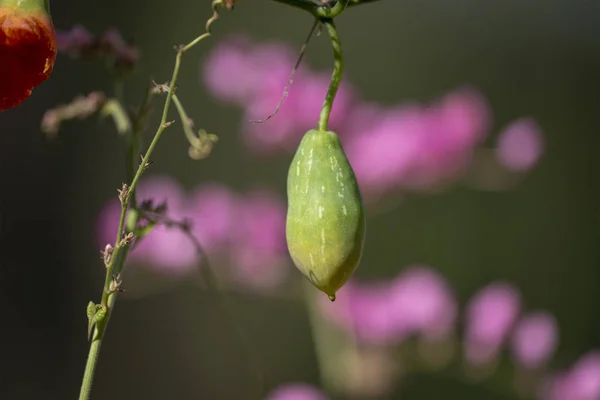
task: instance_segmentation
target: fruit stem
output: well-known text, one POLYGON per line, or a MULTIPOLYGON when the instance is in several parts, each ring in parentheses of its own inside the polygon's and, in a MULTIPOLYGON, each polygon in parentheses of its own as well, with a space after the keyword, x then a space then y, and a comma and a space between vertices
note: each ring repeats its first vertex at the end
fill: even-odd
POLYGON ((287 4, 291 6, 299 8, 309 12, 317 18, 334 18, 342 13, 348 6, 371 2, 377 0, 341 0, 337 1, 327 0, 274 0, 277 2, 287 4), (334 3, 333 6, 326 4, 328 3, 334 3))
POLYGON ((334 62, 334 67, 329 87, 321 111, 318 124, 318 130, 323 131, 328 131, 328 125, 331 112, 336 95, 342 79, 343 69, 343 57, 340 38, 333 20, 334 19, 321 19, 321 21, 326 28, 330 36, 333 50, 334 62))

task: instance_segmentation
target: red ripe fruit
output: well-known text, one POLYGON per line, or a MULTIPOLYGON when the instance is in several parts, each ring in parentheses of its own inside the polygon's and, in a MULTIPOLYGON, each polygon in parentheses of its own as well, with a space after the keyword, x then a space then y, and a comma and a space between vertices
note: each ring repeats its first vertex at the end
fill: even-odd
POLYGON ((47 0, 0 0, 0 111, 18 106, 31 95, 33 89, 47 79, 52 72, 56 56, 56 35, 47 6, 47 0))

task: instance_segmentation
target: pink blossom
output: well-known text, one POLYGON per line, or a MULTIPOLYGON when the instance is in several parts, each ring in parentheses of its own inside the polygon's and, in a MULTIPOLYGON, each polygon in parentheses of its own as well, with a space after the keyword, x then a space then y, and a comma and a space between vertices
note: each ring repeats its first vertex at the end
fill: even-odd
POLYGON ((468 361, 476 365, 489 362, 494 359, 507 338, 518 316, 520 309, 520 295, 517 289, 506 283, 493 283, 479 290, 468 303, 466 311, 465 344, 465 355, 468 361))
POLYGON ((427 114, 423 115, 423 123, 426 127, 416 163, 406 186, 417 188, 427 188, 449 179, 454 179, 462 173, 466 167, 476 146, 484 139, 490 124, 491 112, 482 95, 472 88, 460 88, 446 95, 435 104, 429 108, 427 114))
MULTIPOLYGON (((250 148, 257 152, 265 152, 283 149, 289 152, 293 152, 299 143, 304 133, 310 129, 316 128, 320 113, 322 104, 328 88, 329 78, 303 71, 298 71, 295 76, 293 83, 278 112, 268 120, 261 123, 252 122, 258 120, 263 120, 274 112, 282 97, 285 81, 280 85, 273 85, 270 90, 264 90, 247 104, 242 128, 244 135, 244 139, 250 148)), ((330 119, 330 129, 334 130, 344 125, 344 120, 351 112, 351 108, 354 97, 352 88, 345 84, 339 88, 333 107, 330 119)))
POLYGON ((350 281, 338 294, 336 303, 322 301, 320 305, 323 313, 331 321, 342 328, 354 333, 363 341, 379 343, 398 343, 411 334, 421 334, 432 339, 439 339, 451 333, 455 325, 457 313, 456 301, 449 287, 443 278, 430 267, 416 266, 408 269, 393 280, 368 283, 360 283, 355 280, 350 281))
MULTIPOLYGON (((338 133, 356 175, 366 202, 371 203, 388 194, 401 191, 426 191, 442 187, 461 178, 473 164, 474 152, 486 137, 491 125, 492 112, 484 97, 472 87, 461 87, 428 104, 420 104, 410 101, 387 107, 360 99, 350 83, 345 78, 335 100, 330 122, 330 129, 338 133)), ((329 82, 329 72, 314 72, 304 65, 300 67, 277 114, 262 123, 250 122, 270 117, 279 103, 297 56, 293 50, 281 43, 257 44, 246 38, 236 38, 223 42, 214 49, 204 67, 204 80, 210 92, 219 99, 229 101, 243 108, 242 134, 244 142, 255 153, 272 154, 282 151, 293 153, 306 130, 315 129, 329 82)), ((540 153, 535 141, 540 135, 532 134, 534 123, 530 121, 510 128, 511 134, 499 144, 498 151, 508 168, 524 170, 534 164, 540 153)))
POLYGON ((600 351, 593 351, 584 356, 579 360, 575 364, 570 370, 557 374, 547 381, 542 387, 542 398, 545 400, 596 400, 600 399, 600 351))
POLYGON ((231 232, 234 228, 235 216, 237 204, 237 197, 229 188, 223 185, 212 183, 214 184, 205 184, 195 189, 188 198, 186 208, 186 212, 192 223, 192 232, 202 245, 207 252, 212 253, 218 252, 224 250, 230 243, 231 232))
POLYGON ((541 129, 535 120, 531 118, 521 118, 509 124, 501 133, 498 139, 496 151, 496 155, 499 161, 506 169, 519 172, 528 171, 536 165, 541 157, 544 149, 543 136, 541 129))
POLYGON ((538 368, 546 363, 553 354, 556 349, 558 338, 558 328, 556 320, 551 314, 544 312, 532 312, 521 318, 516 325, 512 336, 511 345, 513 357, 519 364, 526 368, 531 369, 538 368))
POLYGON ((398 342, 405 338, 406 334, 404 329, 399 329, 397 317, 390 306, 391 302, 391 285, 387 282, 379 282, 360 285, 356 285, 347 293, 348 299, 349 312, 351 319, 351 330, 363 341, 379 343, 391 343, 398 342))
POLYGON ((258 287, 272 286, 280 282, 290 270, 287 260, 288 254, 285 239, 285 226, 286 206, 280 197, 269 191, 255 191, 240 198, 236 206, 235 219, 235 226, 232 230, 232 245, 231 249, 232 261, 231 272, 235 280, 246 285, 258 287))
POLYGON ((395 317, 402 327, 407 327, 413 332, 423 334, 430 338, 438 338, 447 336, 453 332, 455 326, 458 310, 458 306, 451 289, 443 277, 431 268, 424 266, 415 266, 406 270, 395 279, 391 304, 395 317))
POLYGON ((203 80, 211 94, 221 100, 243 105, 254 100, 258 97, 277 88, 282 91, 294 64, 294 58, 290 49, 283 45, 277 43, 260 46, 254 45, 248 38, 239 36, 222 41, 209 55, 205 63, 203 71, 203 80))
MULTIPOLYGON (((195 250, 192 243, 178 231, 161 226, 155 228, 152 233, 142 240, 135 243, 129 254, 129 259, 146 263, 154 267, 168 266, 167 272, 177 274, 188 272, 196 258, 195 250)), ((152 199, 154 206, 166 202, 169 208, 169 213, 174 219, 180 214, 184 200, 184 195, 177 183, 166 177, 151 177, 141 182, 137 190, 137 198, 140 203, 148 199, 152 199)), ((108 202, 98 218, 97 236, 101 246, 107 243, 114 244, 120 216, 121 208, 118 199, 114 198, 108 202)))
POLYGON ((349 331, 353 331, 353 319, 350 310, 350 300, 354 295, 352 294, 356 291, 356 286, 360 285, 355 278, 351 278, 336 294, 336 298, 335 302, 331 302, 328 298, 320 293, 315 293, 320 311, 326 320, 343 329, 349 331))
POLYGON ((432 187, 451 179, 455 179, 465 170, 473 151, 485 136, 489 124, 490 112, 482 96, 472 89, 460 89, 451 93, 432 106, 427 106, 408 103, 391 108, 386 111, 378 110, 374 106, 355 107, 355 114, 359 117, 351 117, 349 129, 351 133, 345 143, 346 152, 354 169, 367 201, 375 199, 393 190, 420 190, 432 187), (360 132, 353 128, 354 124, 360 126, 360 132))
MULTIPOLYGON (((245 141, 250 148, 259 152, 271 152, 282 149, 292 152, 299 142, 303 133, 316 127, 320 112, 329 84, 329 74, 315 74, 302 66, 295 73, 293 81, 276 115, 261 123, 252 122, 262 120, 272 115, 280 102, 298 56, 287 46, 281 43, 254 44, 248 39, 239 37, 224 41, 209 55, 204 67, 204 81, 211 94, 222 100, 232 102, 244 108, 244 114, 242 126, 245 141)), ((350 86, 345 82, 338 91, 329 123, 332 129, 343 126, 343 122, 349 114, 354 95, 350 86)))
MULTIPOLYGON (((188 198, 178 183, 167 177, 158 176, 145 179, 139 184, 137 191, 137 199, 140 204, 146 200, 151 200, 154 206, 167 203, 167 216, 170 220, 179 221, 189 220, 192 225, 192 232, 209 251, 220 248, 228 242, 232 209, 228 207, 231 196, 226 188, 214 185, 200 191, 192 198, 188 198)), ((184 275, 193 271, 200 264, 199 255, 194 244, 186 234, 179 229, 158 224, 151 232, 140 240, 135 241, 127 259, 138 264, 143 264, 167 275, 184 275)), ((114 243, 120 215, 120 204, 113 198, 105 207, 98 219, 98 239, 102 248, 105 243, 114 243)))
POLYGON ((357 177, 358 182, 366 196, 376 197, 394 187, 400 187, 413 170, 423 145, 423 141, 427 127, 423 118, 424 111, 416 106, 399 110, 392 110, 384 114, 372 114, 373 119, 371 128, 351 136, 346 142, 346 153, 357 177))
POLYGON ((269 394, 266 400, 327 400, 327 396, 314 386, 302 383, 290 383, 279 387, 269 394))

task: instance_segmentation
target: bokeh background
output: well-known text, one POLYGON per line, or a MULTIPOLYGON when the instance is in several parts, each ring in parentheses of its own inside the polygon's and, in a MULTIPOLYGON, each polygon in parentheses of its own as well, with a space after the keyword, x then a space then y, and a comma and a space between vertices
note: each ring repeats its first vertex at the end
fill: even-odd
MULTIPOLYGON (((365 98, 385 105, 407 100, 429 101, 465 83, 474 86, 484 95, 493 111, 493 134, 520 115, 533 116, 544 130, 545 152, 539 164, 515 185, 504 191, 480 190, 458 183, 438 194, 409 195, 384 211, 370 216, 364 259, 356 275, 363 280, 390 278, 414 263, 434 266, 452 286, 462 306, 481 287, 496 280, 510 281, 520 289, 527 308, 543 308, 555 315, 560 327, 559 345, 550 367, 567 368, 585 352, 600 346, 600 304, 597 287, 600 277, 600 228, 598 170, 600 87, 600 3, 580 0, 493 1, 386 0, 348 10, 338 22, 346 57, 346 76, 365 98)), ((87 352, 85 305, 99 297, 104 275, 95 234, 98 214, 124 178, 124 144, 109 123, 96 119, 66 124, 57 139, 48 140, 38 128, 44 110, 93 90, 111 88, 101 66, 59 57, 54 74, 21 107, 0 114, 0 179, 0 399, 73 398, 77 395, 87 352)), ((255 369, 231 324, 232 317, 260 358, 266 392, 285 382, 304 382, 319 386, 320 376, 306 306, 289 298, 233 291, 226 296, 234 315, 224 315, 214 295, 191 281, 150 295, 119 300, 102 352, 93 399, 256 399, 255 369)), ((263 185, 283 195, 290 155, 259 157, 248 152, 240 137, 241 109, 220 103, 207 94, 200 78, 202 58, 228 34, 246 34, 256 41, 283 41, 298 49, 312 23, 309 15, 269 0, 243 1, 214 26, 215 39, 204 43, 185 57, 178 93, 196 122, 219 135, 220 141, 208 159, 196 162, 188 157, 185 137, 175 128, 163 137, 149 174, 168 174, 188 188, 207 182, 220 182, 240 191, 263 185)), ((96 34, 115 26, 142 50, 142 64, 128 87, 127 96, 136 100, 144 90, 147 76, 162 83, 171 77, 174 45, 199 34, 211 12, 208 1, 65 1, 52 4, 56 28, 67 29, 79 22, 96 34)), ((503 371, 478 384, 447 373, 416 373, 386 394, 391 399, 515 399, 511 372, 503 371)), ((305 61, 316 70, 328 71, 332 60, 325 34, 313 42, 305 61)), ((157 110, 148 126, 157 123, 157 110)))

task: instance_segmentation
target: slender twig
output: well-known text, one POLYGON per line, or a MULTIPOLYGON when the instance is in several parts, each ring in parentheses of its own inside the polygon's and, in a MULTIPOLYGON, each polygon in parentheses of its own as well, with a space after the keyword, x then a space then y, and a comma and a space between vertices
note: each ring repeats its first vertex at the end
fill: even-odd
POLYGON ((281 98, 274 111, 270 115, 263 119, 257 120, 250 120, 251 123, 262 123, 268 121, 278 113, 280 109, 288 95, 290 87, 293 82, 293 78, 295 74, 298 70, 305 54, 309 43, 320 22, 317 18, 315 20, 301 48, 300 53, 289 77, 285 87, 281 98))
POLYGON ((222 0, 212 0, 213 15, 206 23, 206 32, 185 45, 178 48, 175 63, 164 106, 160 123, 148 148, 129 185, 123 185, 119 195, 121 203, 121 213, 114 247, 106 269, 106 277, 101 302, 99 306, 106 314, 103 319, 96 322, 82 383, 79 399, 86 400, 90 398, 91 390, 100 349, 107 325, 115 305, 118 290, 114 288, 115 277, 121 272, 129 244, 134 236, 130 233, 125 234, 125 219, 137 186, 144 172, 150 163, 150 158, 164 131, 171 123, 167 121, 168 114, 177 82, 183 54, 192 48, 201 41, 211 35, 211 24, 219 18, 219 8, 222 4, 222 0))
POLYGON ((343 57, 340 38, 334 23, 332 19, 322 19, 321 21, 326 27, 331 39, 334 58, 334 68, 331 79, 329 88, 324 101, 318 124, 318 129, 321 131, 328 131, 328 124, 333 105, 338 89, 340 85, 343 73, 343 57))

